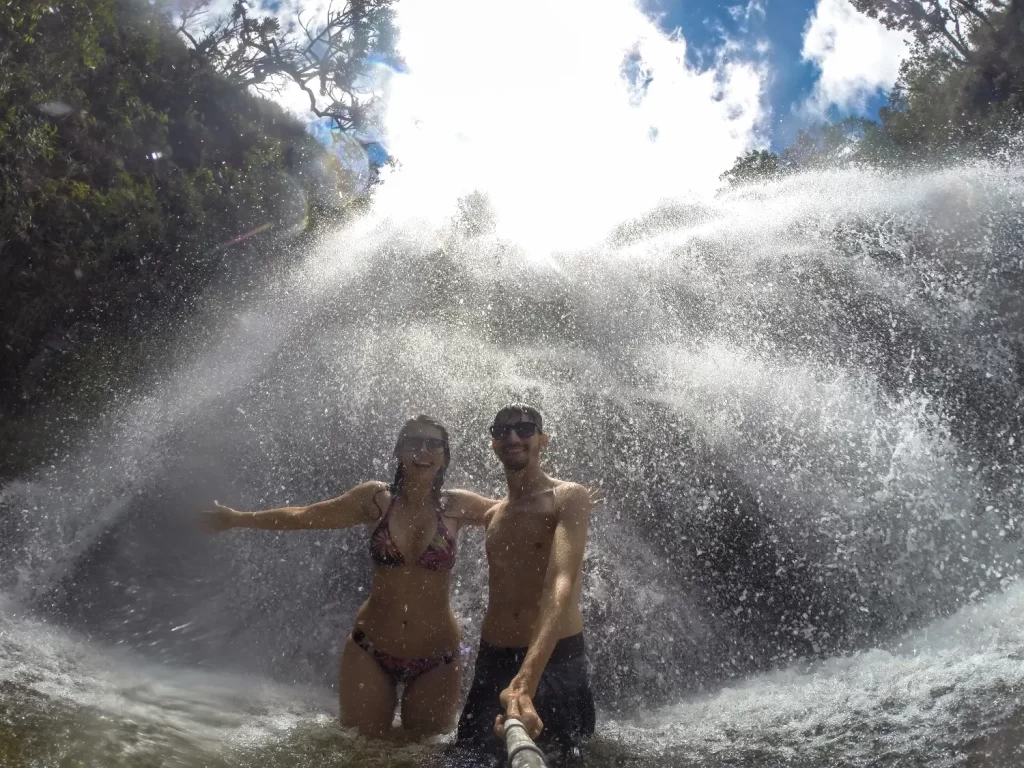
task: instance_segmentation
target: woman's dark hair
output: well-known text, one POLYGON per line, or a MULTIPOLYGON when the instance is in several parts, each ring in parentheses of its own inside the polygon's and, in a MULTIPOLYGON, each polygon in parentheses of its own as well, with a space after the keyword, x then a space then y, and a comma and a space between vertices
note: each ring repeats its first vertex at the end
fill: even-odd
MULTIPOLYGON (((435 476, 430 493, 436 503, 441 504, 441 494, 447 469, 450 463, 450 455, 449 436, 447 430, 440 422, 426 415, 417 415, 407 421, 399 432, 393 452, 394 457, 398 457, 400 445, 409 427, 416 425, 426 425, 439 430, 444 441, 444 460, 442 466, 435 476)), ((401 495, 404 482, 404 471, 402 462, 398 460, 393 481, 389 489, 392 496, 396 497, 401 495)))

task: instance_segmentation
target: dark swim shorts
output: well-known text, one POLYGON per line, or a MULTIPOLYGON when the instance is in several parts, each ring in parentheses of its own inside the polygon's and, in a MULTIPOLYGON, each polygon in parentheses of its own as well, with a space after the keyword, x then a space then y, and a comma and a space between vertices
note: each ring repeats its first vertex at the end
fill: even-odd
MULTIPOLYGON (((588 675, 583 633, 558 641, 542 674, 533 703, 545 727, 537 742, 544 748, 554 747, 565 753, 575 749, 582 737, 592 734, 595 728, 595 708, 588 675)), ((474 679, 458 724, 456 745, 474 750, 504 754, 504 749, 493 730, 496 717, 501 713, 499 695, 508 685, 519 670, 526 653, 526 648, 501 648, 482 641, 476 661, 474 679)))

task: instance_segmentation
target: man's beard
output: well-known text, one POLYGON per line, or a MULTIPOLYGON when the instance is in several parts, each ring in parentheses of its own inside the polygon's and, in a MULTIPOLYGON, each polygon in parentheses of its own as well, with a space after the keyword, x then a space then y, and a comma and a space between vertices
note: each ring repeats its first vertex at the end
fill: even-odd
POLYGON ((503 454, 499 457, 506 471, 520 471, 526 468, 529 462, 529 453, 524 451, 511 456, 503 454))

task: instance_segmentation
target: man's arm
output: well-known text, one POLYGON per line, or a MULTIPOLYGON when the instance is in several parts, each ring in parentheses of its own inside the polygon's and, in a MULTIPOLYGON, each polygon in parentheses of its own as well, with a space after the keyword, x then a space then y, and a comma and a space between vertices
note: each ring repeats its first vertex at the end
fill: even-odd
MULTIPOLYGON (((554 532, 544 589, 530 643, 519 671, 507 688, 501 695, 501 702, 507 716, 520 719, 534 738, 539 734, 543 726, 533 707, 532 701, 542 674, 558 641, 563 618, 571 606, 581 572, 587 542, 589 511, 593 504, 587 489, 574 484, 565 491, 561 513, 554 532)), ((496 728, 500 736, 504 728, 500 716, 496 728)))

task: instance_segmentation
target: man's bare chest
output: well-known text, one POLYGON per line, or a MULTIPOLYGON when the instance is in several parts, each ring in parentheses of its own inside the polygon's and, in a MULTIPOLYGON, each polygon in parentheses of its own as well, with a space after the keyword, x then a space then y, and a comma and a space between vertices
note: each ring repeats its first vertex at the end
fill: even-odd
POLYGON ((495 512, 487 527, 486 546, 489 555, 499 557, 510 555, 519 557, 540 556, 546 557, 550 549, 555 528, 557 524, 557 516, 553 505, 539 505, 532 507, 502 506, 495 512))

